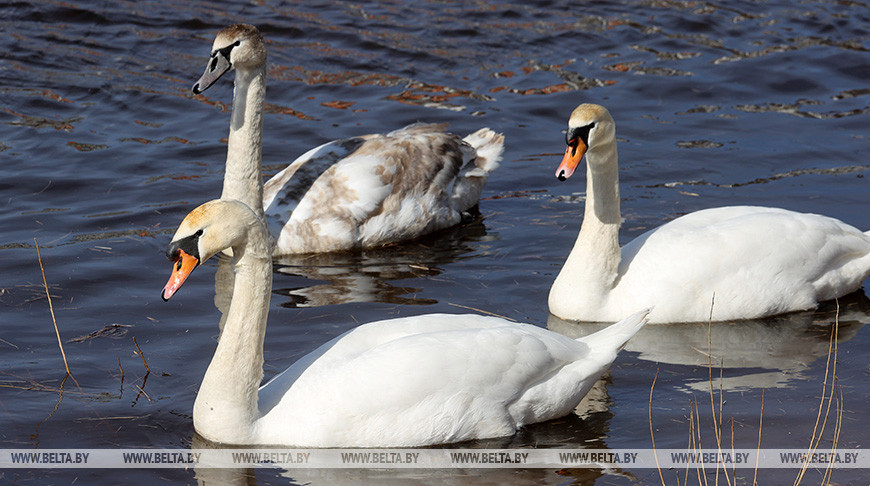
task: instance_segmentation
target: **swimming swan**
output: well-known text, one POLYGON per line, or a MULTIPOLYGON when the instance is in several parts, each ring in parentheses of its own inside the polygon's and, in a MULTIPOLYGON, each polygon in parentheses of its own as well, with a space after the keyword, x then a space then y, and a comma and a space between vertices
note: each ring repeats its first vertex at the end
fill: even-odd
POLYGON ((870 273, 870 235, 835 219, 774 208, 745 206, 723 207, 703 210, 685 215, 641 235, 620 249, 617 233, 621 224, 615 124, 608 110, 599 105, 581 104, 571 114, 566 138, 568 147, 556 173, 560 180, 569 179, 585 153, 587 165, 587 186, 584 218, 575 245, 550 290, 549 307, 551 314, 564 319, 590 321, 615 321, 627 310, 656 305, 650 316, 650 322, 707 322, 711 315, 714 321, 756 318, 813 308, 820 302, 848 294, 858 289, 870 273))
POLYGON ((307 447, 386 447, 419 446, 510 435, 524 425, 568 415, 615 358, 628 339, 645 324, 645 310, 595 334, 576 340, 535 326, 487 316, 435 314, 387 320, 362 325, 327 342, 258 389, 263 376, 263 347, 272 281, 270 245, 267 230, 252 210, 239 201, 215 200, 196 208, 183 220, 166 252, 174 263, 172 275, 161 294, 168 301, 198 264, 228 247, 233 248, 236 275, 231 306, 217 348, 200 386, 193 408, 194 427, 201 436, 218 443, 288 445, 307 447))
POLYGON ((503 150, 503 136, 484 127, 464 138, 444 131, 446 125, 414 124, 387 134, 368 135, 332 141, 306 152, 263 185, 261 168, 263 115, 266 80, 266 53, 264 41, 256 26, 237 24, 221 30, 216 37, 206 71, 192 89, 195 94, 203 92, 229 70, 236 69, 235 85, 222 199, 240 200, 266 218, 276 240, 275 255, 335 251, 373 247, 414 238, 460 223, 463 213, 476 206, 489 173, 498 167, 503 150))

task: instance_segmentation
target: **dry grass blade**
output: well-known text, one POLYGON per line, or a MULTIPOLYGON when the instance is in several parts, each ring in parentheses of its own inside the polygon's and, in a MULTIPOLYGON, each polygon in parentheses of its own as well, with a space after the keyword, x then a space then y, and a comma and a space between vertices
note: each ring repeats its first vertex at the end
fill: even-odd
POLYGON ((448 305, 465 309, 497 317, 508 320, 513 322, 517 322, 516 320, 508 317, 491 312, 480 309, 474 307, 468 306, 452 303, 448 303, 448 305))
POLYGON ((80 388, 67 390, 62 387, 66 379, 73 377, 64 373, 64 377, 60 381, 61 385, 55 385, 37 381, 29 377, 9 375, 14 380, 0 382, 0 388, 27 391, 54 393, 60 393, 85 399, 95 399, 100 397, 101 393, 87 392, 80 388))
MULTIPOLYGON (((844 419, 844 391, 837 381, 840 306, 837 302, 833 325, 829 338, 829 344, 816 420, 812 430, 807 451, 801 459, 800 468, 794 482, 794 486, 801 484, 811 466, 815 468, 819 449, 827 449, 821 443, 830 441, 830 454, 824 454, 827 460, 824 465, 818 464, 821 475, 821 484, 831 484, 833 473, 837 468, 836 457, 844 419)), ((688 485, 690 477, 700 486, 705 486, 709 483, 719 485, 720 475, 729 486, 746 483, 755 486, 759 485, 759 467, 762 454, 762 436, 766 397, 766 388, 761 388, 761 401, 759 415, 754 469, 751 483, 738 474, 735 462, 730 469, 725 463, 715 462, 715 470, 706 471, 706 461, 695 461, 695 474, 691 474, 692 460, 686 461, 684 473, 675 469, 677 486, 688 485)), ((708 321, 708 364, 708 390, 713 431, 718 457, 722 456, 724 409, 724 358, 720 361, 718 409, 716 403, 712 369, 712 325, 708 321)), ((704 450, 700 398, 693 396, 689 399, 688 453, 690 458, 695 457, 704 450)), ((650 433, 654 452, 657 453, 652 413, 653 391, 660 373, 657 368, 649 393, 648 416, 650 433)), ((731 456, 735 457, 740 454, 735 450, 735 420, 731 417, 731 456)), ((662 486, 666 484, 657 455, 656 466, 662 486)))
POLYGON ((662 485, 662 486, 666 486, 662 471, 659 463, 655 443, 655 437, 652 419, 652 410, 653 392, 657 378, 658 378, 659 370, 657 369, 651 385, 648 404, 649 406, 648 413, 651 438, 653 451, 657 469, 662 485))
POLYGON ((132 338, 132 339, 137 349, 145 367, 148 373, 152 372, 151 371, 149 367, 145 358, 144 354, 138 344, 135 337, 132 338))
MULTIPOLYGON (((765 390, 766 389, 762 388, 761 393, 761 408, 759 416, 759 424, 757 444, 756 455, 756 461, 754 469, 753 478, 753 486, 757 485, 757 479, 758 469, 760 454, 762 434, 763 414, 764 410, 765 396, 765 390)), ((733 425, 732 428, 733 431, 733 425)))
MULTIPOLYGON (((836 312, 830 337, 820 400, 816 420, 812 430, 807 451, 801 461, 799 472, 794 482, 795 486, 801 484, 813 462, 828 430, 831 437, 830 452, 837 451, 842 430, 844 415, 844 394, 837 377, 840 307, 837 301, 836 312)), ((707 338, 708 342, 708 390, 714 438, 716 442, 717 456, 722 457, 722 450, 725 394, 724 377, 725 358, 721 359, 719 373, 719 401, 717 409, 712 370, 712 318, 708 324, 707 338)), ((688 485, 691 476, 695 476, 698 486, 706 486, 709 482, 719 485, 720 475, 729 486, 734 486, 748 480, 738 475, 736 463, 729 470, 728 465, 715 461, 715 470, 706 471, 706 461, 695 461, 695 475, 691 474, 692 460, 686 461, 683 474, 676 470, 677 485, 688 485)), ((689 433, 687 449, 691 459, 704 450, 700 398, 693 396, 689 400, 689 433)), ((755 486, 759 485, 759 467, 762 454, 762 436, 766 396, 766 389, 761 387, 761 401, 759 415, 754 469, 751 484, 755 486)), ((657 369, 650 388, 648 408, 649 427, 654 454, 657 453, 652 412, 653 393, 660 370, 657 369)), ((830 484, 836 467, 835 460, 838 454, 824 454, 828 458, 822 471, 821 484, 830 484)), ((735 420, 731 417, 731 457, 741 454, 735 450, 735 420)), ((656 466, 662 486, 666 484, 661 466, 656 455, 656 466)))
MULTIPOLYGON (((730 420, 731 444, 732 451, 732 455, 735 454, 734 428, 734 420, 733 416, 730 420)), ((736 477, 737 479, 736 462, 732 467, 732 475, 735 479, 735 486, 737 483, 736 477)))
MULTIPOLYGON (((717 452, 721 457, 722 449, 722 442, 721 433, 723 406, 723 393, 722 386, 724 361, 720 367, 719 383, 720 387, 719 394, 719 409, 717 413, 714 397, 714 393, 712 373, 712 362, 713 358, 712 347, 712 315, 715 302, 715 292, 711 300, 710 312, 708 320, 708 348, 707 352, 708 362, 708 372, 709 394, 714 435, 717 448, 717 452)), ((727 470, 723 464, 722 469, 727 485, 731 486, 731 480, 727 470)), ((720 467, 717 463, 714 483, 718 485, 720 467)))
MULTIPOLYGON (((700 407, 696 399, 693 400, 695 411, 695 416, 696 424, 695 428, 696 434, 696 439, 695 444, 696 452, 700 452, 701 449, 703 449, 701 432, 701 416, 700 407)), ((708 484, 706 472, 706 468, 703 461, 701 461, 701 466, 697 468, 697 470, 699 477, 699 485, 703 482, 704 486, 708 484)))
POLYGON ((71 375, 66 355, 63 346, 55 316, 44 269, 43 262, 42 264, 40 249, 36 238, 34 238, 35 247, 37 252, 38 260, 44 284, 47 299, 48 299, 49 308, 57 338, 58 344, 61 352, 67 375, 71 375))
POLYGON ((819 407, 816 419, 805 459, 794 482, 795 486, 799 485, 802 481, 808 469, 813 453, 817 450, 826 426, 834 393, 834 389, 836 378, 837 346, 837 342, 839 323, 839 303, 837 303, 837 310, 835 315, 834 330, 831 334, 826 362, 819 407), (828 390, 829 376, 831 381, 831 388, 829 396, 828 390), (825 409, 824 418, 821 410, 825 409))
MULTIPOLYGON (((139 390, 140 394, 144 394, 144 395, 148 400, 149 402, 153 402, 153 401, 149 395, 147 393, 141 386, 137 385, 135 385, 138 390, 139 390)), ((138 399, 138 394, 137 396, 137 401, 138 399)))
POLYGON ((32 435, 32 439, 35 440, 37 445, 38 445, 41 426, 53 417, 53 416, 59 409, 64 397, 64 392, 63 388, 67 378, 73 376, 68 372, 61 381, 57 390, 58 395, 58 399, 53 409, 49 413, 36 427, 34 434, 32 435))
POLYGON ((120 357, 118 357, 118 366, 121 373, 120 380, 120 385, 119 398, 123 393, 123 387, 124 383, 125 375, 124 371, 121 365, 120 357))
POLYGON ((134 385, 139 391, 133 402, 134 405, 138 403, 139 398, 143 395, 147 398, 149 402, 153 401, 149 395, 145 392, 144 388, 147 382, 148 377, 149 377, 151 373, 149 369, 144 376, 141 385, 134 385))
MULTIPOLYGON (((701 449, 700 416, 700 411, 698 407, 696 398, 692 396, 689 401, 690 407, 690 417, 689 415, 690 424, 689 435, 690 433, 689 448, 690 452, 697 453, 701 449)), ((699 485, 706 484, 706 475, 703 471, 704 469, 703 464, 695 467, 699 485)), ((688 481, 689 474, 688 473, 689 461, 687 461, 687 469, 686 480, 688 481)))
MULTIPOLYGON (((718 427, 721 436, 724 404, 724 357, 720 359, 719 374, 719 404, 718 427)), ((736 464, 732 464, 732 472, 731 476, 734 480, 734 485, 736 486, 737 482, 736 469, 736 464)), ((734 446, 735 448, 733 433, 733 418, 732 420, 731 449, 732 457, 734 454, 734 446)), ((731 486, 732 482, 728 475, 728 473, 725 465, 723 463, 723 469, 728 485, 731 486)))
MULTIPOLYGON (((16 349, 19 349, 19 347, 12 343, 1 338, 0 337, 0 342, 1 342, 10 346, 16 349)), ((2 291, 0 291, 0 294, 2 294, 2 291)))
MULTIPOLYGON (((843 404, 842 387, 838 386, 836 395, 835 418, 835 425, 833 441, 832 440, 831 450, 837 449, 842 425, 843 404)), ((822 481, 822 484, 829 484, 833 473, 833 465, 834 455, 832 454, 825 470, 822 481)))
MULTIPOLYGON (((686 449, 690 452, 694 452, 697 448, 695 445, 695 408, 692 400, 690 397, 689 402, 689 445, 686 449)), ((686 461, 686 483, 684 484, 689 484, 689 462, 691 461, 686 461)), ((701 484, 701 475, 702 474, 698 473, 698 484, 701 484)))

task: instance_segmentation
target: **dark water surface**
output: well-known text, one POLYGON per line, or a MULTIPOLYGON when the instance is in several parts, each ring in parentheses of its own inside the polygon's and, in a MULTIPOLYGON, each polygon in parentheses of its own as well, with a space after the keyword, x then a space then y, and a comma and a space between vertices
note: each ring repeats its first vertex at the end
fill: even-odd
MULTIPOLYGON (((870 228, 868 181, 870 137, 870 11, 866 2, 688 2, 654 1, 586 2, 290 2, 48 1, 1 4, 0 117, 0 448, 184 448, 194 443, 191 413, 195 393, 215 346, 218 316, 210 270, 200 270, 170 304, 157 297, 171 270, 162 253, 175 227, 191 208, 220 194, 232 89, 227 79, 199 97, 188 90, 202 72, 216 31, 239 20, 259 25, 269 44, 269 74, 263 158, 268 175, 313 146, 335 138, 394 129, 415 121, 447 122, 461 134, 486 125, 507 135, 505 158, 485 189, 481 222, 388 250, 280 262, 277 266, 265 351, 268 378, 326 340, 365 321, 431 312, 466 312, 465 306, 537 324, 571 335, 589 332, 588 327, 548 320, 546 294, 579 229, 585 184, 581 176, 560 184, 552 175, 564 149, 563 127, 576 104, 595 101, 610 108, 619 130, 625 241, 688 211, 728 204, 760 204, 831 215, 863 229, 870 228), (66 355, 77 384, 61 380, 65 374, 43 286, 33 238, 37 238, 66 355)), ((656 374, 652 411, 657 448, 688 447, 694 403, 698 403, 702 444, 712 446, 706 326, 649 326, 630 345, 576 416, 528 428, 514 437, 472 444, 487 447, 650 448, 649 395, 656 374)), ((765 321, 715 324, 709 331, 715 363, 721 363, 726 445, 756 448, 763 404, 762 448, 808 446, 818 412, 836 306, 815 311, 765 321)), ((655 470, 525 470, 521 471, 287 472, 294 481, 327 484, 346 482, 608 484, 659 483, 655 470)), ((838 447, 865 447, 870 430, 867 303, 862 294, 842 302, 836 372, 843 411, 838 447)), ((120 484, 222 483, 232 477, 209 477, 186 470, 43 470, 0 470, 0 483, 120 484)), ((761 484, 792 483, 797 470, 760 470, 761 484)), ((866 470, 838 470, 833 482, 867 484, 866 470)), ((277 470, 252 473, 257 484, 287 483, 277 470)), ((830 414, 820 447, 832 447, 835 417, 830 414)), ((811 470, 802 484, 819 484, 822 474, 811 470)), ((751 485, 753 471, 742 470, 736 482, 751 485)), ((669 484, 677 481, 676 471, 664 471, 669 484)))

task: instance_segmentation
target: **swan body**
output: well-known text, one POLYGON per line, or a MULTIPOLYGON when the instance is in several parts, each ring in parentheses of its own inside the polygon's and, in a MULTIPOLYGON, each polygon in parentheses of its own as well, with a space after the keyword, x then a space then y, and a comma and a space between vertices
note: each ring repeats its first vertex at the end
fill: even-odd
POLYGON ((564 319, 590 321, 614 321, 624 309, 654 305, 649 322, 701 322, 758 318, 814 308, 818 303, 855 292, 870 274, 870 235, 833 218, 767 207, 743 206, 712 208, 685 215, 647 232, 620 248, 617 240, 620 222, 615 125, 608 111, 599 105, 582 104, 573 112, 569 122, 567 151, 556 175, 563 180, 571 175, 585 153, 587 164, 587 197, 584 217, 576 243, 548 294, 550 313, 564 319))
POLYGON ((504 137, 484 127, 464 138, 447 132, 444 124, 414 124, 387 134, 366 135, 333 141, 314 148, 301 156, 263 185, 261 172, 263 107, 265 98, 266 52, 263 38, 253 25, 236 24, 222 30, 215 39, 211 56, 204 74, 193 87, 194 94, 201 93, 229 70, 236 69, 233 105, 224 185, 221 198, 240 200, 266 218, 275 241, 275 255, 335 251, 374 247, 415 238, 459 223, 464 215, 477 204, 489 173, 497 168, 503 151, 504 137))
POLYGON ((263 346, 271 285, 271 254, 267 230, 255 213, 240 201, 218 200, 202 205, 184 218, 166 253, 175 262, 173 274, 161 295, 168 301, 198 264, 228 247, 233 249, 236 276, 232 301, 216 352, 207 370, 194 405, 194 427, 201 436, 219 443, 289 445, 307 447, 383 447, 418 446, 509 435, 524 425, 569 414, 616 357, 617 352, 645 324, 645 310, 594 334, 577 340, 528 324, 518 324, 500 318, 472 315, 434 314, 380 321, 362 325, 327 342, 258 389, 263 376, 263 346))

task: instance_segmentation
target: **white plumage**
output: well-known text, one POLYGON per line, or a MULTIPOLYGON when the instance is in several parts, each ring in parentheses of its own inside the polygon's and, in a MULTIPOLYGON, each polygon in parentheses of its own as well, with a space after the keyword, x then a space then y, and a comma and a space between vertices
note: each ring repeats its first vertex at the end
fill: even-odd
POLYGON ((611 363, 625 343, 645 324, 645 310, 592 335, 576 340, 527 324, 518 324, 500 318, 471 315, 433 314, 368 323, 341 335, 307 355, 258 390, 263 374, 263 346, 271 285, 271 258, 268 234, 254 212, 238 201, 216 200, 194 209, 182 222, 166 253, 175 261, 173 276, 162 293, 165 300, 173 295, 196 265, 228 247, 234 249, 236 275, 232 300, 221 337, 194 404, 194 426, 201 436, 220 443, 290 445, 306 447, 375 447, 418 446, 509 435, 526 424, 557 418, 571 412, 611 363))
POLYGON ((591 321, 615 321, 628 309, 654 305, 650 322, 706 322, 711 316, 716 321, 763 317, 813 308, 819 303, 854 292, 870 274, 870 235, 833 218, 775 208, 744 206, 713 208, 688 214, 643 234, 620 249, 617 241, 620 218, 615 127, 610 114, 600 105, 583 104, 574 111, 569 122, 568 149, 556 175, 563 179, 569 177, 585 152, 587 163, 587 197, 585 214, 576 243, 550 291, 549 304, 551 313, 564 319, 591 321))

